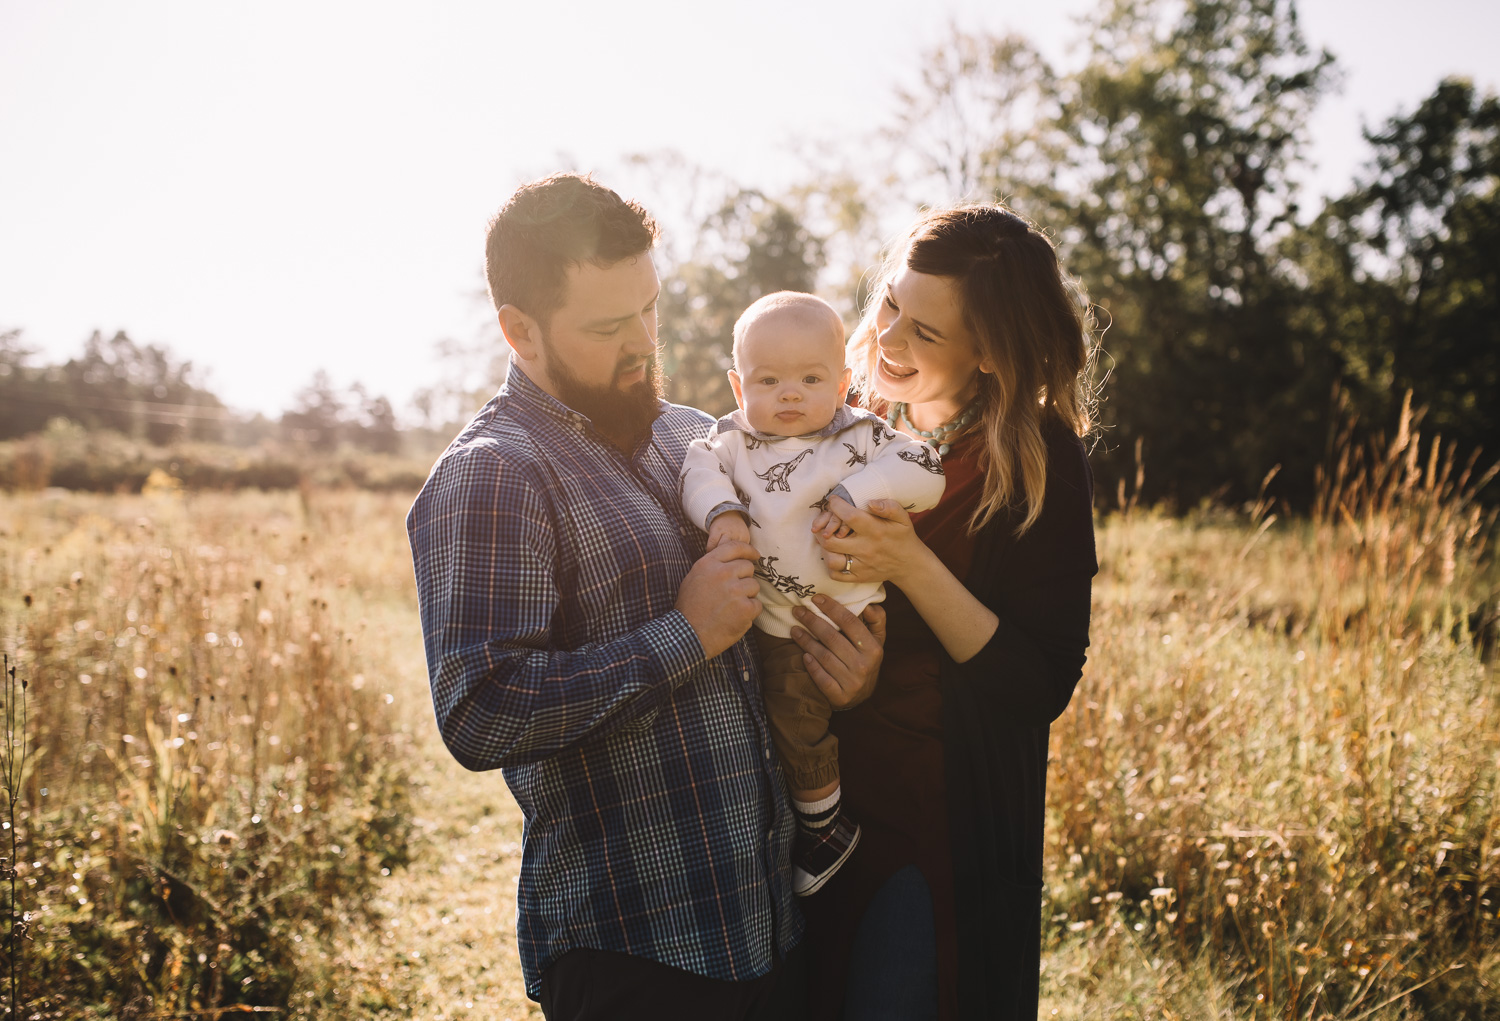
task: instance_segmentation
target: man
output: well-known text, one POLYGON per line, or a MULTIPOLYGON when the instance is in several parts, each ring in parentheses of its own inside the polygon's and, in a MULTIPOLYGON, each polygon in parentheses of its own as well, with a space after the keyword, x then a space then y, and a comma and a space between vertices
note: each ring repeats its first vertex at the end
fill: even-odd
MULTIPOLYGON (((527 990, 550 1018, 772 1016, 789 984, 778 980, 803 931, 789 882, 788 857, 794 826, 761 703, 755 663, 743 636, 759 611, 751 546, 728 542, 705 555, 701 533, 681 517, 676 485, 684 451, 713 423, 709 415, 661 402, 655 354, 659 283, 650 256, 657 230, 645 211, 584 177, 556 175, 518 189, 491 224, 486 251, 490 289, 513 360, 509 381, 440 458, 408 518, 436 718, 448 748, 470 770, 500 768, 525 817, 516 929, 527 990)), ((803 644, 834 705, 849 705, 867 694, 879 665, 879 613, 866 625, 836 605, 825 607, 844 632, 804 616, 803 644)))

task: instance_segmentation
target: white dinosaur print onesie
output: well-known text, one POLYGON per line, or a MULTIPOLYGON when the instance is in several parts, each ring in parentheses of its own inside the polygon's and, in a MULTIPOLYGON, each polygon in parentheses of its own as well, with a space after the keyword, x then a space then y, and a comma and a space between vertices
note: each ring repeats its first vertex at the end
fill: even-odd
POLYGON ((935 507, 944 491, 944 477, 939 459, 930 447, 895 431, 873 413, 843 405, 826 428, 800 437, 776 437, 753 429, 741 410, 720 419, 706 437, 690 444, 680 476, 681 501, 688 518, 706 531, 716 514, 739 509, 749 518, 752 543, 762 556, 755 566, 763 608, 755 627, 770 635, 787 638, 795 621, 790 608, 801 604, 816 610, 809 597, 818 592, 831 596, 855 614, 884 598, 883 584, 871 582, 848 582, 829 572, 810 527, 835 491, 862 510, 880 498, 895 500, 911 512, 935 507))

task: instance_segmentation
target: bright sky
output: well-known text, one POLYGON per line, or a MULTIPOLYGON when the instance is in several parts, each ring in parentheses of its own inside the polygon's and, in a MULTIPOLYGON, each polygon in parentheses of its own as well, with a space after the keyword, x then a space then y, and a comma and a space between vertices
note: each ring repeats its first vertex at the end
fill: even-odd
MULTIPOLYGON (((829 142, 853 152, 860 137, 886 121, 893 84, 914 74, 921 52, 945 36, 947 26, 1021 30, 1064 64, 1074 15, 1095 9, 1094 0, 766 0, 754 5, 658 0, 527 3, 499 0, 417 4, 264 0, 257 4, 92 0, 0 0, 0 329, 17 327, 49 359, 73 355, 94 328, 162 345, 210 370, 209 384, 233 406, 277 412, 320 366, 342 385, 358 380, 402 405, 415 387, 434 379, 433 341, 474 334, 484 223, 516 183, 560 167, 606 168, 628 152, 671 148, 746 185, 775 189, 797 180, 806 151, 829 142)), ((1419 13, 1395 0, 1302 0, 1303 26, 1312 44, 1332 48, 1347 73, 1344 95, 1327 103, 1314 122, 1315 191, 1339 192, 1364 154, 1358 128, 1417 104, 1446 73, 1465 73, 1493 91, 1500 79, 1491 46, 1500 35, 1500 5, 1488 0, 1426 0, 1419 13)))

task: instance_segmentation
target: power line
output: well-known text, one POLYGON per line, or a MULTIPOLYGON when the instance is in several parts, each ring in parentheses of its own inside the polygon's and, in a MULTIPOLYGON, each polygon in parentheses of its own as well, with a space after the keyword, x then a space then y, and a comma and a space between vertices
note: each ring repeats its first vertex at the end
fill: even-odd
POLYGON ((222 406, 192 405, 92 395, 69 395, 65 397, 49 396, 44 391, 34 390, 35 396, 25 396, 25 386, 4 385, 0 390, 6 400, 36 406, 55 407, 65 411, 78 407, 129 412, 164 417, 187 417, 225 421, 237 418, 232 410, 222 406), (16 389, 23 391, 20 395, 15 394, 16 389))

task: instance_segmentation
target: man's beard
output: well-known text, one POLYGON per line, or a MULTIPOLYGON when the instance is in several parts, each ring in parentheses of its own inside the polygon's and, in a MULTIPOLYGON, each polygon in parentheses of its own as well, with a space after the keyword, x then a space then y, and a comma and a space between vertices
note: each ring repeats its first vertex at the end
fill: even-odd
MULTIPOLYGON (((624 390, 620 390, 613 379, 609 385, 597 386, 583 383, 543 340, 547 355, 546 370, 561 403, 587 417, 608 441, 629 454, 650 431, 652 424, 661 412, 660 404, 664 391, 664 382, 656 356, 651 356, 647 361, 645 378, 624 390)), ((627 359, 616 365, 615 379, 640 366, 638 359, 627 359)))

